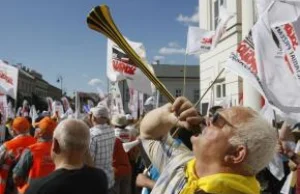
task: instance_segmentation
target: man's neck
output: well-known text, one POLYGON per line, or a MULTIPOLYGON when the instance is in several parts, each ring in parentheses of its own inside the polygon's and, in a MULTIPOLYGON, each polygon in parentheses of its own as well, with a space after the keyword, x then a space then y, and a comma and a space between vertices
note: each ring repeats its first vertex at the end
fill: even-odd
POLYGON ((56 158, 54 162, 55 164, 56 170, 58 169, 62 169, 73 170, 82 168, 84 166, 83 159, 81 157, 77 156, 78 157, 71 156, 65 157, 61 156, 60 158, 56 158))
POLYGON ((222 173, 229 173, 238 174, 235 171, 228 167, 223 166, 217 163, 211 163, 201 162, 196 160, 195 167, 195 172, 198 177, 199 178, 215 174, 222 173))

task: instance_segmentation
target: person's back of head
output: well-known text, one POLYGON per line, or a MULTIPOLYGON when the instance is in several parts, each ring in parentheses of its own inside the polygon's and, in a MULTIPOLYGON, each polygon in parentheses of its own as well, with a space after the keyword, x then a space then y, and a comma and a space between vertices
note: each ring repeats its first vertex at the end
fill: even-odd
POLYGON ((53 135, 53 142, 52 155, 53 159, 55 163, 60 162, 63 160, 70 160, 69 162, 79 163, 83 162, 83 157, 88 149, 90 139, 90 135, 88 127, 83 121, 75 119, 66 119, 59 123, 56 128, 53 135), (55 161, 57 159, 58 157, 58 161, 55 161))
POLYGON ((31 125, 25 117, 17 117, 12 121, 12 125, 11 127, 13 131, 14 135, 24 134, 28 134, 29 132, 30 127, 31 125))
POLYGON ((44 118, 39 121, 40 122, 35 123, 35 127, 37 128, 35 132, 35 137, 44 140, 51 140, 53 136, 53 133, 57 125, 57 122, 56 122, 52 119, 49 117, 44 117, 44 118))
POLYGON ((91 122, 95 127, 95 125, 104 124, 109 124, 109 112, 107 107, 100 104, 96 107, 94 107, 90 109, 90 114, 91 122))

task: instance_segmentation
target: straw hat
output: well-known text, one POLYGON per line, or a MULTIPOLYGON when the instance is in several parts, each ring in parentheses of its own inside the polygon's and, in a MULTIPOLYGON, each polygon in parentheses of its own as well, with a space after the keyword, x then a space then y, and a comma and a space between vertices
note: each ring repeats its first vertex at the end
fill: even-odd
POLYGON ((127 120, 125 115, 113 115, 111 120, 111 124, 118 127, 123 127, 127 125, 127 120))

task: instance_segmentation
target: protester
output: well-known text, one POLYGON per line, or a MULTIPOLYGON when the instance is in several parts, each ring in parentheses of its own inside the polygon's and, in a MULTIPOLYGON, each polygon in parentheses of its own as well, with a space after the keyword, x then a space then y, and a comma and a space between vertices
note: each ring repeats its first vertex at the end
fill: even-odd
POLYGON ((115 179, 114 190, 116 194, 131 194, 131 182, 132 168, 127 154, 124 150, 122 145, 122 141, 118 138, 116 138, 114 147, 113 158, 113 164, 115 179))
POLYGON ((18 161, 21 154, 24 149, 33 144, 36 143, 36 139, 34 137, 30 136, 29 132, 30 124, 26 118, 22 117, 18 117, 13 120, 11 128, 12 128, 13 133, 14 137, 13 139, 6 142, 0 147, 0 194, 9 193, 13 192, 15 188, 12 182, 12 168, 14 164, 18 161))
POLYGON ((152 111, 146 115, 141 124, 141 136, 143 145, 153 164, 161 173, 151 193, 179 193, 184 194, 197 192, 230 194, 241 193, 247 193, 249 194, 260 193, 260 187, 255 175, 269 163, 275 152, 275 148, 277 141, 276 133, 262 117, 257 113, 249 108, 241 107, 234 107, 218 112, 207 122, 207 126, 204 130, 201 135, 191 137, 193 152, 189 151, 183 144, 173 146, 173 141, 168 134, 169 130, 174 126, 182 127, 189 129, 196 125, 200 124, 202 119, 193 106, 186 98, 182 97, 176 99, 173 105, 168 104, 152 111))
POLYGON ((84 165, 84 160, 85 154, 89 146, 90 134, 87 126, 83 121, 72 119, 68 119, 61 122, 55 129, 53 137, 53 144, 51 150, 51 155, 56 167, 55 171, 48 176, 40 179, 31 184, 26 192, 28 194, 62 194, 66 193, 79 194, 87 193, 90 194, 107 193, 107 179, 105 173, 100 169, 98 169, 84 165))
POLYGON ((35 123, 38 128, 36 130, 35 136, 38 142, 30 146, 24 150, 19 161, 13 170, 13 179, 15 184, 18 188, 19 194, 25 193, 26 190, 31 182, 37 179, 45 176, 51 173, 55 168, 55 167, 50 155, 51 151, 52 141, 53 132, 57 124, 56 122, 49 117, 44 117, 39 123, 35 123))
POLYGON ((113 115, 112 119, 111 120, 111 124, 114 126, 115 136, 120 139, 123 143, 125 142, 129 142, 131 139, 130 131, 124 128, 127 126, 127 120, 125 115, 121 115, 121 114, 119 115, 113 115))
POLYGON ((113 128, 109 124, 109 119, 108 110, 106 106, 100 105, 91 109, 90 112, 91 124, 92 122, 93 126, 90 130, 91 139, 90 140, 90 153, 95 167, 104 170, 108 179, 108 183, 109 193, 114 193, 114 173, 112 165, 113 163, 113 151, 115 140, 115 136, 113 128))

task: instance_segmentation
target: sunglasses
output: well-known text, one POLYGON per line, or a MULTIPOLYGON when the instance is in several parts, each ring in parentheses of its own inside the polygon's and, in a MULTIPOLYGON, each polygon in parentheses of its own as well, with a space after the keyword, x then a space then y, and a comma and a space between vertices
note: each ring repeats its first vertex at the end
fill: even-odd
POLYGON ((232 124, 224 117, 219 113, 221 112, 217 112, 211 116, 207 119, 206 124, 208 126, 212 125, 218 127, 218 128, 222 128, 226 125, 227 125, 233 128, 237 128, 232 124))

